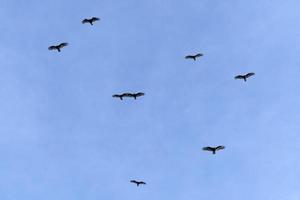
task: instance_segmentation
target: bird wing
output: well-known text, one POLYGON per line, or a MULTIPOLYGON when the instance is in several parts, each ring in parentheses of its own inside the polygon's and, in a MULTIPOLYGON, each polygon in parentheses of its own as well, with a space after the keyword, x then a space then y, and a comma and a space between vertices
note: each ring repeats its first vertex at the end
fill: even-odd
POLYGON ((91 20, 93 22, 101 20, 99 19, 101 18, 93 17, 91 20))
POLYGON ((132 180, 129 182, 134 183, 138 184, 137 183, 137 181, 136 180, 132 180))
POLYGON ((225 149, 225 146, 220 146, 216 147, 216 150, 220 150, 225 149))
POLYGON ((208 151, 213 151, 213 148, 209 147, 204 147, 203 150, 208 151))
POLYGON ((184 57, 187 59, 193 59, 195 57, 191 55, 189 55, 184 57))
POLYGON ((242 75, 239 75, 235 76, 235 79, 244 79, 244 76, 242 75))
POLYGON ((114 97, 119 98, 121 96, 117 94, 116 94, 111 97, 114 97))
POLYGON ((140 92, 135 94, 137 97, 142 96, 146 95, 145 94, 145 93, 140 92))
POLYGON ((48 46, 48 50, 54 50, 58 47, 54 46, 50 46, 49 48, 48 46))
POLYGON ((88 23, 89 23, 89 20, 87 19, 86 19, 82 20, 82 22, 83 24, 88 23))
POLYGON ((143 184, 147 184, 145 182, 141 181, 138 183, 143 184))
POLYGON ((200 53, 198 54, 197 54, 193 57, 200 57, 204 55, 200 53))
POLYGON ((62 43, 58 46, 61 48, 66 47, 64 46, 68 46, 68 43, 62 43))
POLYGON ((256 74, 252 72, 247 74, 246 73, 245 77, 248 78, 255 75, 256 74))

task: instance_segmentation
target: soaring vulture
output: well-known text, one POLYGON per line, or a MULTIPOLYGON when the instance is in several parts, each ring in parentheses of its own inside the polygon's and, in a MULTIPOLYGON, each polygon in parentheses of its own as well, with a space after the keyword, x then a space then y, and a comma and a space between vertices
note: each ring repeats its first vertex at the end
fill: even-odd
POLYGON ((145 185, 146 183, 142 181, 131 180, 130 182, 136 184, 138 187, 141 183, 141 185, 145 185))
POLYGON ((61 48, 68 46, 68 43, 62 43, 58 45, 55 45, 48 47, 48 50, 57 50, 59 53, 61 50, 61 48))
POLYGON ((87 19, 82 20, 82 22, 83 24, 88 23, 91 25, 93 25, 93 23, 100 20, 100 18, 95 17, 91 17, 93 18, 87 19))
POLYGON ((184 57, 187 59, 193 59, 195 62, 197 58, 203 56, 203 54, 199 53, 195 55, 188 55, 184 57))
POLYGON ((248 73, 244 75, 239 75, 235 76, 235 79, 243 79, 246 83, 247 79, 248 78, 255 75, 255 73, 251 72, 249 73, 248 73))
POLYGON ((206 151, 210 151, 214 154, 216 154, 216 150, 217 151, 225 149, 225 146, 218 146, 216 147, 204 147, 203 150, 206 151))
POLYGON ((114 94, 113 97, 118 98, 120 98, 120 100, 123 100, 124 97, 131 97, 135 99, 135 101, 137 97, 144 96, 145 94, 141 92, 137 93, 128 93, 118 94, 114 94))

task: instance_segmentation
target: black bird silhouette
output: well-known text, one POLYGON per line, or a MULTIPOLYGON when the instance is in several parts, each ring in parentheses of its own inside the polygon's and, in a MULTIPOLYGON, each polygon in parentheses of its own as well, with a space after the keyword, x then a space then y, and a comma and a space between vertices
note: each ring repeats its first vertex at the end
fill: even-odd
POLYGON ((235 76, 235 79, 243 79, 246 83, 247 79, 248 78, 255 75, 255 73, 251 72, 249 73, 248 73, 244 75, 239 75, 235 76))
POLYGON ((55 45, 48 47, 48 50, 57 50, 59 53, 61 50, 61 48, 68 46, 68 43, 62 43, 58 45, 55 45))
POLYGON ((204 147, 203 150, 208 151, 210 151, 214 153, 212 154, 216 154, 216 150, 217 151, 225 149, 225 146, 219 146, 215 147, 204 147))
POLYGON ((195 62, 197 58, 203 56, 203 54, 199 53, 200 54, 192 55, 188 55, 184 57, 187 59, 193 59, 195 62))
POLYGON ((100 20, 100 18, 94 17, 90 18, 92 19, 84 19, 82 22, 83 24, 88 23, 91 25, 93 25, 93 23, 100 20))
POLYGON ((130 182, 136 184, 138 187, 141 183, 141 185, 145 185, 146 183, 142 181, 131 180, 130 182))
POLYGON ((146 94, 141 92, 140 92, 138 93, 128 93, 118 94, 114 94, 113 97, 118 98, 120 98, 120 100, 123 100, 124 97, 134 97, 132 98, 137 99, 137 97, 143 96, 146 94))

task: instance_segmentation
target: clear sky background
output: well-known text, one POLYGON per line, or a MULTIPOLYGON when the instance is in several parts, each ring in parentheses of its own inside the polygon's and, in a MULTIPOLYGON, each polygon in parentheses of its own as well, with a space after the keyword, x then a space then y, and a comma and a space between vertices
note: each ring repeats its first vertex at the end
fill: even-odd
POLYGON ((201 200, 211 199, 240 200, 300 200, 300 136, 299 132, 300 118, 299 76, 300 72, 300 0, 186 0, 182 1, 166 0, 89 0, 81 1, 59 0, 0 0, 0 33, 0 200, 9 200, 201 200), (111 98, 113 94, 123 92, 146 92, 145 96, 137 100, 129 99, 122 101, 111 98), (226 149, 213 155, 200 149, 204 146, 226 145, 226 149), (233 80, 235 75, 254 71, 257 75, 245 83, 241 80, 233 80), (59 53, 47 50, 48 46, 64 42, 71 44, 59 53), (81 24, 81 20, 93 16, 101 17, 101 21, 92 26, 81 24), (185 54, 204 53, 203 57, 196 62, 184 59, 185 54), (129 182, 130 179, 145 180, 147 185, 138 188, 129 182))

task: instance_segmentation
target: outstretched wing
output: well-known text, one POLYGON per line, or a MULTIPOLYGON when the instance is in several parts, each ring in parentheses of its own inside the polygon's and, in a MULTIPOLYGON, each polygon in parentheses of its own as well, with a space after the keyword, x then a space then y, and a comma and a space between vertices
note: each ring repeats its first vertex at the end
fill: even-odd
POLYGON ((60 49, 61 48, 68 46, 68 43, 62 43, 58 45, 60 49))
POLYGON ((217 145, 216 150, 220 150, 225 149, 225 146, 218 146, 217 145))
POLYGON ((111 97, 118 98, 121 96, 121 95, 116 94, 111 97))
POLYGON ((213 148, 211 147, 205 147, 201 149, 204 149, 202 150, 209 151, 213 151, 213 148))
POLYGON ((139 97, 140 96, 144 96, 145 94, 146 93, 138 92, 140 93, 136 93, 135 96, 139 97))
POLYGON ((147 184, 145 182, 141 181, 140 180, 139 184, 147 184))
POLYGON ((200 53, 198 54, 197 54, 193 57, 200 57, 204 55, 200 53))
POLYGON ((84 19, 83 21, 82 19, 82 24, 89 23, 89 20, 88 19, 84 19))
POLYGON ((190 55, 185 56, 186 59, 194 59, 194 56, 190 55))
POLYGON ((129 182, 137 184, 137 181, 136 180, 132 180, 129 182))
POLYGON ((101 18, 93 17, 91 20, 93 22, 101 20, 99 19, 101 18))
POLYGON ((255 75, 255 73, 251 72, 252 73, 248 73, 244 76, 247 78, 248 78, 255 75))
POLYGON ((241 75, 237 75, 236 77, 235 75, 235 79, 244 79, 245 76, 241 75))
POLYGON ((50 46, 49 48, 48 46, 48 50, 54 50, 58 47, 54 46, 50 46))

